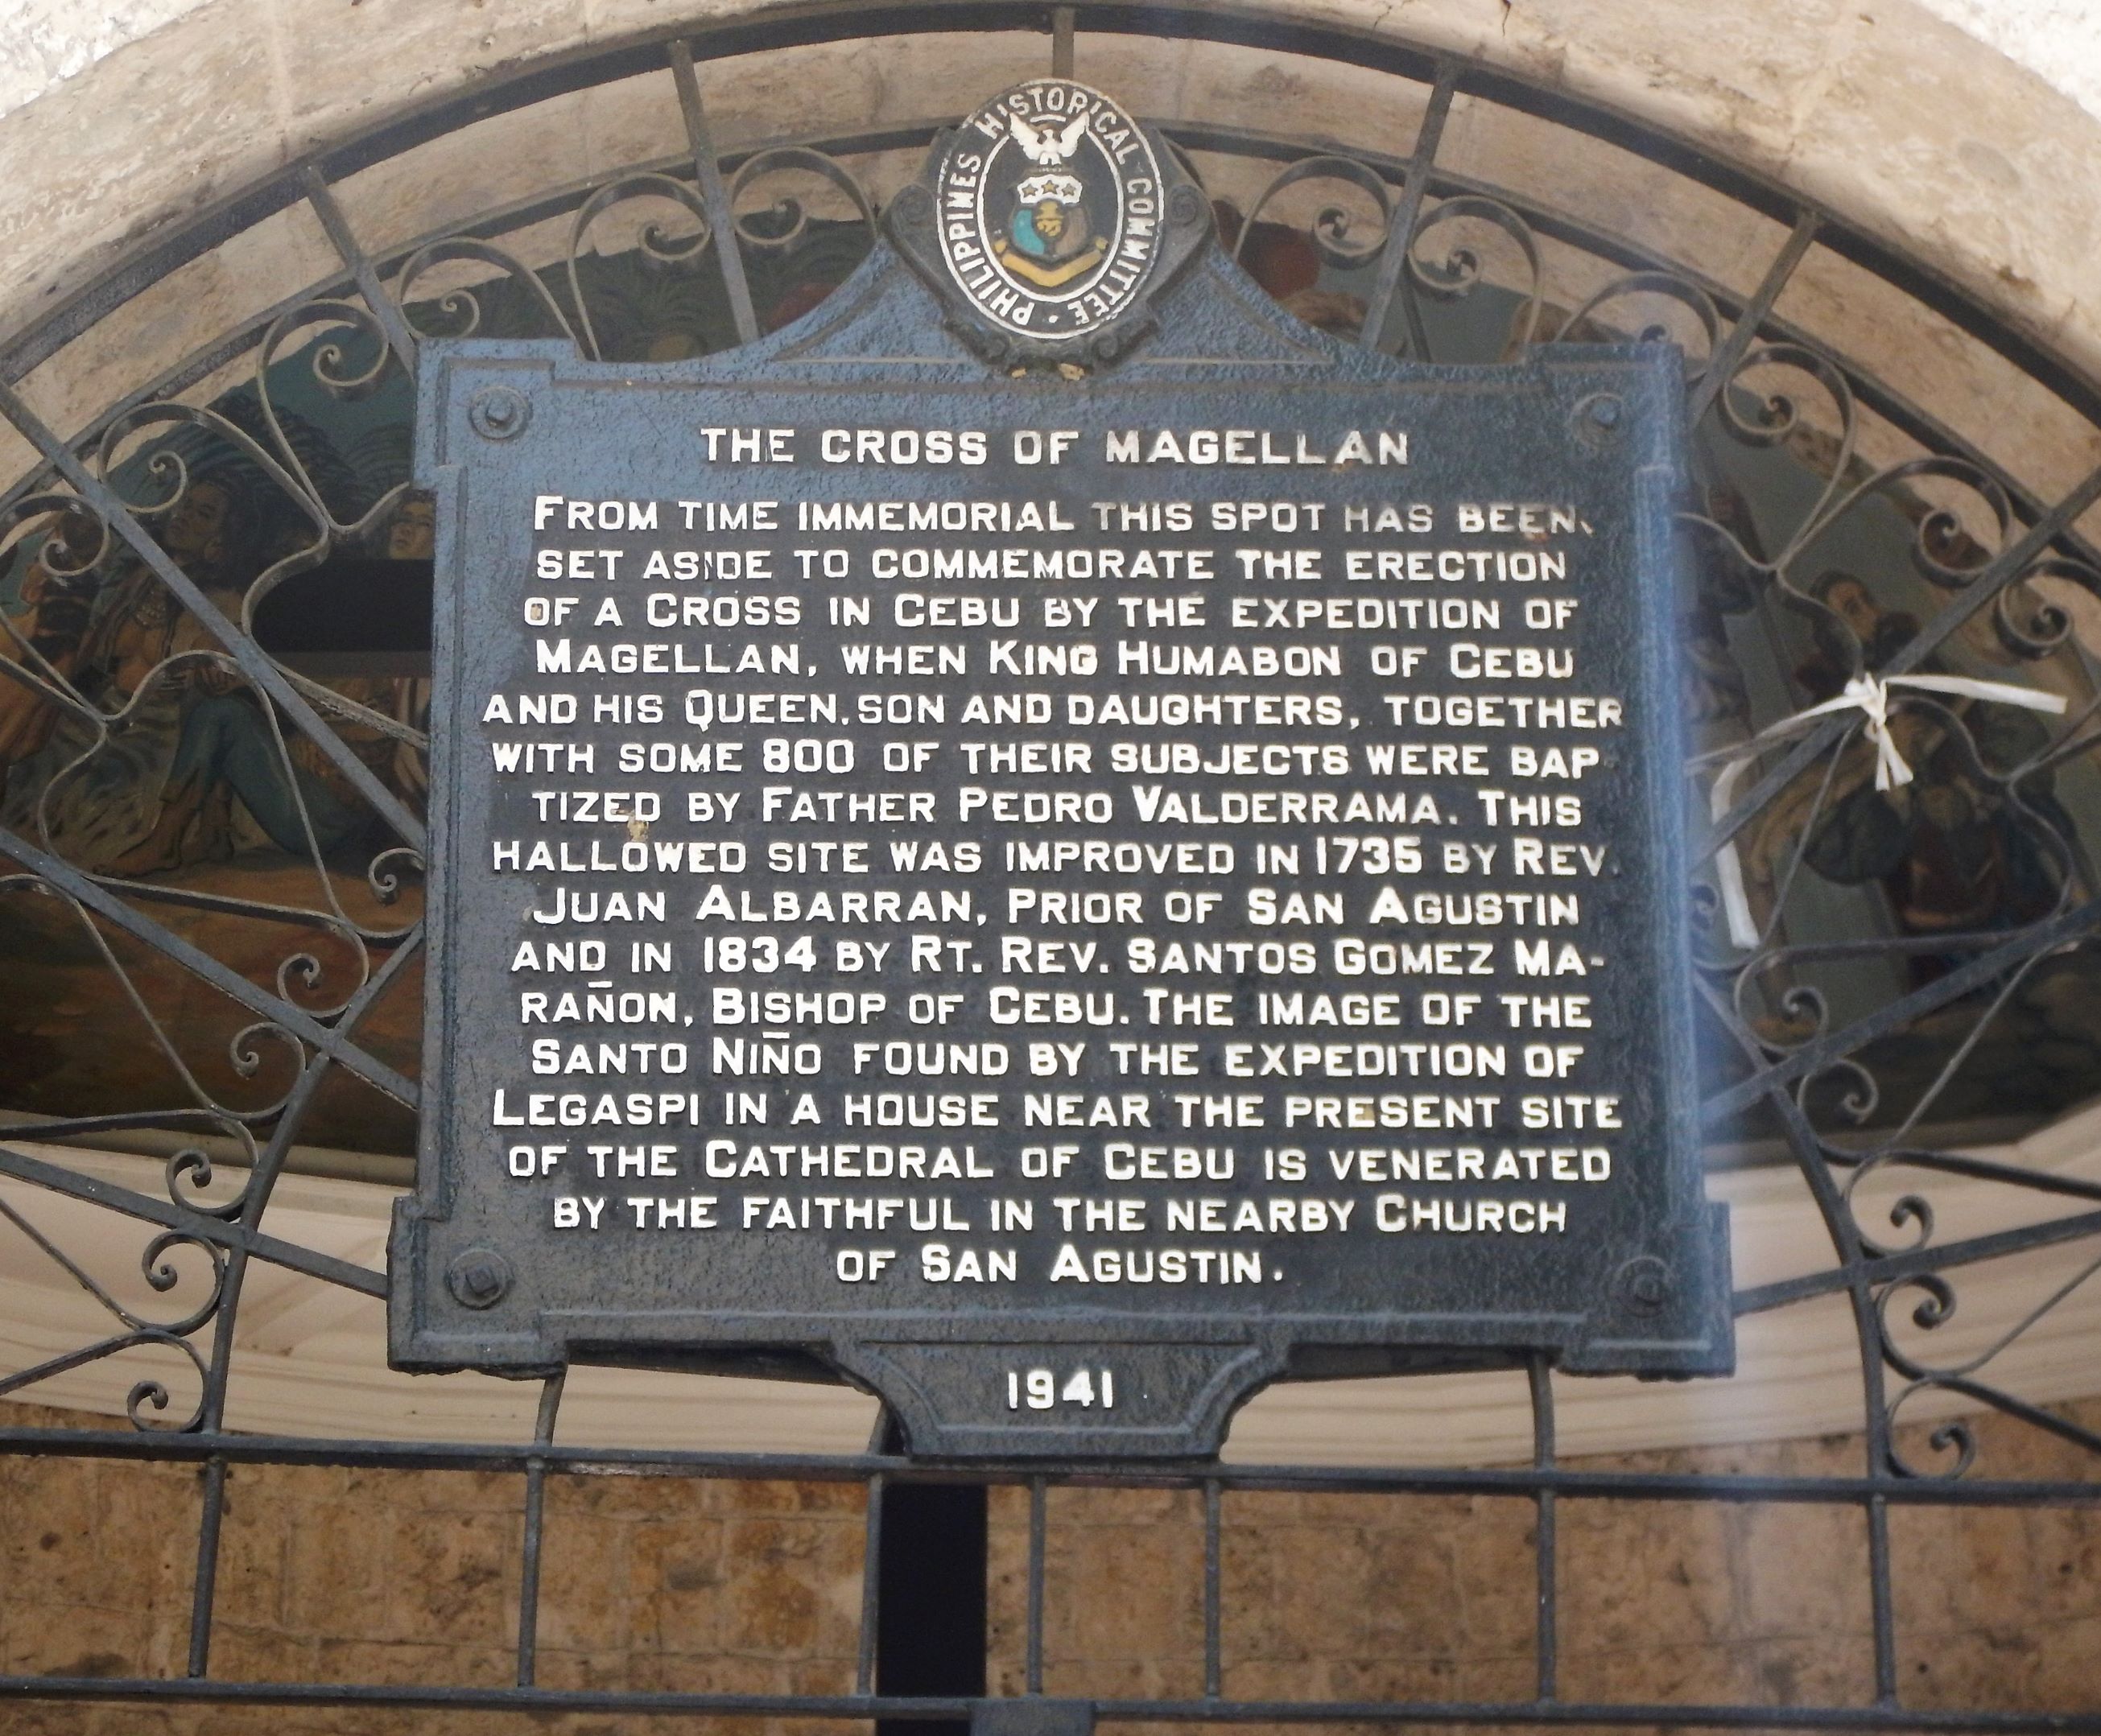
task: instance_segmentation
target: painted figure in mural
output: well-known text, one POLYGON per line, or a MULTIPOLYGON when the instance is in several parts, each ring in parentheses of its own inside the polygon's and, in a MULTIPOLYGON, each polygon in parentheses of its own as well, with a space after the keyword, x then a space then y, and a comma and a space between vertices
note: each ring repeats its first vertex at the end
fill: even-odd
MULTIPOLYGON (((1694 581, 1691 602, 1679 616, 1683 697, 1696 752, 1710 752, 1746 740, 1751 733, 1752 705, 1743 672, 1728 639, 1727 616, 1746 615, 1758 602, 1761 580, 1726 540, 1709 533, 1697 537, 1691 572, 1694 581)), ((1761 558, 1763 551, 1746 502, 1739 489, 1718 482, 1705 490, 1705 517, 1729 533, 1752 559, 1761 558)))
MULTIPOLYGON (((1821 576, 1811 588, 1811 594, 1838 617, 1858 643, 1862 668, 1880 669, 1918 633, 1917 618, 1907 612, 1882 609, 1864 581, 1849 572, 1835 569, 1821 576)), ((1838 636, 1826 629, 1820 631, 1816 649, 1796 668, 1796 678, 1813 699, 1820 700, 1836 696, 1856 671, 1850 648, 1838 643, 1838 636)))
MULTIPOLYGON (((215 804, 236 798, 276 847, 302 859, 354 845, 373 829, 372 812, 347 773, 302 731, 276 727, 261 699, 245 687, 218 688, 186 709, 155 822, 145 837, 111 862, 108 872, 127 878, 171 871, 207 857, 232 853, 226 828, 198 824, 215 804)), ((424 780, 420 757, 390 732, 356 717, 331 717, 334 732, 384 784, 405 793, 419 793, 424 780)), ((427 706, 427 684, 392 678, 351 678, 331 682, 332 691, 380 716, 409 722, 418 704, 427 706)), ((379 541, 387 559, 428 560, 432 554, 433 506, 427 497, 409 496, 391 515, 379 541)))
MULTIPOLYGON (((96 621, 79 660, 86 680, 105 691, 113 710, 133 696, 157 666, 170 656, 218 643, 179 603, 143 561, 127 559, 98 608, 96 621)), ((175 564, 223 611, 239 609, 234 575, 246 565, 243 545, 255 517, 245 489, 230 470, 195 477, 157 528, 157 540, 175 564)))
MULTIPOLYGON (((41 550, 29 558, 17 598, 24 607, 8 616, 0 637, 0 790, 13 766, 34 757, 50 739, 61 708, 43 690, 11 670, 70 679, 80 660, 100 578, 96 572, 54 572, 41 550)), ((51 534, 62 545, 65 533, 62 527, 51 534)))
POLYGON ((435 537, 435 502, 429 495, 413 494, 405 497, 389 517, 382 541, 383 555, 389 559, 429 561, 434 558, 435 537))
MULTIPOLYGON (((81 661, 80 687, 89 698, 112 713, 143 703, 132 716, 133 730, 143 740, 172 728, 179 735, 198 707, 233 703, 245 678, 222 662, 197 660, 164 670, 168 659, 219 647, 219 639, 139 559, 127 557, 100 600, 81 661)), ((192 449, 188 488, 153 529, 166 553, 222 614, 238 618, 243 585, 277 553, 263 546, 265 514, 262 488, 249 467, 192 449)), ((227 853, 232 821, 229 801, 215 797, 184 818, 190 828, 188 860, 227 853)))
MULTIPOLYGON (((2026 780, 2019 786, 2024 815, 1991 772, 2017 765, 2041 745, 2047 733, 2031 712, 1957 699, 1947 704, 1960 715, 1976 753, 1921 709, 1908 708, 1891 718, 1891 735, 1916 775, 1913 784, 1885 792, 1873 788, 1871 753, 1857 744, 1840 770, 1828 813, 1808 839, 1803 860, 1822 877, 1843 886, 1881 884, 1900 933, 1922 937, 2001 930, 2037 920, 2054 908, 2061 872, 2041 826, 2068 840, 2073 825, 2044 778, 2026 780)), ((1812 591, 1858 638, 1866 667, 1878 668, 1918 631, 1915 616, 1882 607, 1859 576, 1836 571, 1822 577, 1812 591)), ((1826 699, 1841 689, 1854 666, 1838 646, 1826 643, 1798 668, 1798 678, 1813 699, 1826 699)), ((1909 961, 1915 984, 1942 975, 1955 960, 1924 953, 1909 961)))

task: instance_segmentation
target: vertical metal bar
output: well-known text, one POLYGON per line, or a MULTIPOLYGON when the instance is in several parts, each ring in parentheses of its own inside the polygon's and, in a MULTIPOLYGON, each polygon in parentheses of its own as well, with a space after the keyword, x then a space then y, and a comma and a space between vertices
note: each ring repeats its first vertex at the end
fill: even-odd
MULTIPOLYGON (((1536 1493, 1536 1637, 1537 1698, 1541 1702, 1553 1701, 1558 1696, 1558 1645, 1555 1494, 1544 1487, 1536 1493)), ((1533 1419, 1535 1469, 1553 1469, 1555 1453, 1554 1401, 1549 1365, 1544 1354, 1535 1354, 1529 1361, 1528 1379, 1533 1419)))
MULTIPOLYGON (((1401 287, 1413 236, 1427 189, 1431 171, 1456 89, 1460 68, 1452 61, 1439 60, 1435 81, 1406 171, 1400 201, 1391 214, 1373 289, 1358 342, 1366 349, 1379 348, 1396 294, 1401 287)), ((1417 360, 1427 360, 1426 340, 1413 295, 1400 294, 1409 327, 1409 354, 1417 360)))
MULTIPOLYGON (((228 1464, 223 1456, 207 1460, 201 1479, 198 1540, 192 1592, 188 1672, 193 1679, 207 1676, 215 1609, 216 1570, 222 1538, 228 1464)), ((326 1054, 312 1055, 285 1104, 276 1129, 244 1187, 239 1222, 250 1231, 256 1230, 311 1099, 328 1073, 330 1063, 326 1054)), ((226 1396, 249 1257, 246 1248, 237 1246, 228 1252, 214 1322, 212 1358, 208 1367, 197 1425, 201 1431, 215 1433, 223 1426, 226 1396)), ((351 999, 334 1027, 347 1037, 418 948, 419 940, 406 941, 351 999)))
MULTIPOLYGON (((1885 1389, 1881 1319, 1865 1270, 1866 1250, 1858 1221, 1833 1178, 1821 1140, 1793 1093, 1782 1083, 1767 1083, 1761 1094, 1791 1144, 1802 1176, 1820 1213, 1847 1283, 1846 1292, 1853 1312, 1862 1379, 1864 1468, 1870 1478, 1886 1475, 1890 1466, 1890 1422, 1885 1389)), ((1886 1707, 1897 1703, 1897 1669, 1890 1583, 1886 1507, 1882 1497, 1870 1497, 1865 1504, 1878 1703, 1886 1707)), ((1762 1054, 1758 1041, 1728 1002, 1709 993, 1705 996, 1723 1026, 1748 1054, 1762 1054)), ((2067 501, 2050 515, 2068 523, 2074 510, 2067 501)), ((2101 469, 2089 477, 2086 489, 2101 493, 2101 469)), ((2028 535, 2037 539, 2044 527, 2041 522, 2028 535)))
MULTIPOLYGON (((228 1464, 216 1455, 206 1465, 201 1480, 198 1538, 192 1591, 188 1674, 193 1678, 208 1675, 216 1592, 216 1570, 223 1530, 228 1464)), ((214 1323, 212 1357, 198 1413, 198 1428, 214 1433, 222 1428, 237 1314, 248 1257, 245 1248, 230 1248, 222 1274, 214 1323)), ((326 1058, 314 1056, 287 1100, 286 1111, 265 1155, 264 1166, 273 1155, 281 1162, 312 1089, 327 1067, 326 1058)), ((264 1173, 251 1171, 248 1190, 268 1189, 264 1173)), ((253 1229, 260 1208, 250 1201, 254 1217, 245 1211, 242 1220, 253 1229)))
POLYGON ((1222 1486, 1216 1478, 1207 1479, 1203 1486, 1205 1535, 1204 1576, 1204 1693, 1205 1698, 1218 1699, 1223 1693, 1222 1634, 1222 1486))
POLYGON ((1898 1703, 1898 1669, 1891 1577, 1887 1506, 1884 1496, 1871 1496, 1866 1506, 1869 1539, 1875 1660, 1877 1704, 1894 1707, 1898 1703))
POLYGON ((681 38, 670 44, 669 56, 703 206, 714 235, 715 250, 739 342, 750 343, 759 335, 736 232, 732 202, 722 177, 704 112, 689 44, 681 38))
MULTIPOLYGON (((527 1460, 516 1661, 516 1683, 521 1689, 533 1686, 537 1668, 537 1637, 541 1586, 546 1460, 537 1453, 527 1460)), ((551 1443, 566 1375, 559 1372, 543 1383, 535 1426, 534 1445, 542 1448, 551 1443)))
POLYGON ((191 1678, 201 1678, 208 1674, 215 1592, 216 1570, 223 1523, 228 1464, 223 1456, 215 1455, 207 1460, 203 1472, 198 1544, 196 1564, 187 1672, 191 1678))
POLYGON ((402 312, 386 291, 375 267, 358 241, 330 186, 316 166, 308 163, 300 178, 308 201, 336 251, 350 270, 361 296, 379 324, 391 347, 412 379, 417 375, 419 347, 402 312))
POLYGON ((1040 1476, 1030 1479, 1027 1584, 1026 1650, 1026 1692, 1039 1695, 1043 1690, 1043 1639, 1047 1493, 1046 1479, 1040 1476))
POLYGON ((1074 55, 1075 8, 1070 5, 1053 7, 1050 16, 1052 42, 1051 73, 1054 77, 1069 79, 1074 76, 1074 55))
POLYGON ((1698 421, 1726 385, 1816 236, 1820 220, 1815 212, 1806 210, 1799 213, 1788 240, 1772 262, 1725 340, 1717 347, 1700 382, 1688 401, 1687 422, 1698 421))
POLYGON ((874 1693, 880 1612, 879 1566, 881 1557, 885 1478, 880 1472, 869 1477, 866 1497, 862 1593, 856 1676, 856 1694, 865 1697, 874 1693))

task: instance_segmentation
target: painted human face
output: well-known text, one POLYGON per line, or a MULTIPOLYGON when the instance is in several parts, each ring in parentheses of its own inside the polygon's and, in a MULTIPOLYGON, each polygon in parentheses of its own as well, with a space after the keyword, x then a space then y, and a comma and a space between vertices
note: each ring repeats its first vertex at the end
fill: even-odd
POLYGON ((169 552, 179 559, 188 557, 216 564, 224 559, 226 523, 231 504, 230 497, 222 487, 208 481, 194 484, 168 517, 163 538, 169 552))
POLYGON ((405 501, 393 516, 387 530, 385 553, 390 559, 429 559, 434 553, 435 517, 434 502, 422 499, 413 499, 405 501))
POLYGON ((1871 639, 1881 621, 1881 612, 1864 585, 1856 581, 1847 580, 1833 585, 1825 595, 1826 603, 1864 644, 1871 639))

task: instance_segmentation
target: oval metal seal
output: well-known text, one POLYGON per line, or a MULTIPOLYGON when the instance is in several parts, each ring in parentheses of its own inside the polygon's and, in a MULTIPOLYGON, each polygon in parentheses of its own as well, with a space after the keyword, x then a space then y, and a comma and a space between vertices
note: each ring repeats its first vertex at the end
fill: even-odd
POLYGON ((1009 332, 1050 341, 1081 337, 1112 320, 1139 295, 1161 252, 1165 196, 1159 166, 1146 135, 1119 105, 1098 91, 1068 80, 1045 77, 1017 85, 978 108, 953 135, 938 166, 935 189, 940 254, 956 285, 980 316, 1009 332))

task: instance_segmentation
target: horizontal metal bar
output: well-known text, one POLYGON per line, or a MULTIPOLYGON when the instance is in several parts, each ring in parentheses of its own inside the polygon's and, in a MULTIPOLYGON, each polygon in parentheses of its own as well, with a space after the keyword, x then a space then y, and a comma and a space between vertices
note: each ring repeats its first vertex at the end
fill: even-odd
POLYGON ((1878 1285, 2101 1235, 2101 1211, 2079 1214, 1946 1244, 1905 1250, 1736 1292, 1733 1311, 1741 1316, 1847 1289, 1857 1281, 1878 1285))
POLYGON ((237 1221, 218 1218, 51 1164, 0 1143, 0 1174, 140 1220, 175 1230, 227 1248, 239 1248, 256 1258, 382 1300, 388 1295, 387 1275, 247 1228, 237 1221))
POLYGON ((585 1446, 405 1442, 204 1433, 142 1435, 132 1431, 0 1428, 0 1456, 201 1462, 223 1454, 230 1462, 387 1469, 521 1473, 540 1460, 551 1475, 865 1482, 879 1476, 887 1483, 931 1481, 1024 1487, 1039 1476, 1053 1487, 1199 1488, 1211 1482, 1227 1491, 1482 1495, 1529 1500, 1545 1491, 1573 1500, 1679 1501, 1703 1499, 1738 1503, 1858 1506, 1873 1498, 1915 1507, 2037 1508, 2101 1505, 2101 1481, 1947 1480, 1884 1475, 1823 1478, 1584 1470, 1564 1468, 1434 1469, 1213 1464, 1105 1467, 1097 1461, 922 1462, 889 1455, 773 1454, 610 1448, 585 1446))
MULTIPOLYGON (((1758 1706, 1621 1702, 1278 1701, 1101 1699, 1086 1703, 1099 1722, 1365 1723, 1498 1726, 1634 1725, 1642 1727, 1974 1732, 1989 1736, 2101 1732, 2101 1711, 2064 1713, 1909 1709, 1894 1704, 1856 1706, 1758 1706)), ((966 1721, 975 1708, 1002 1701, 927 1697, 758 1695, 667 1691, 216 1681, 189 1679, 0 1676, 0 1699, 383 1707, 417 1710, 509 1710, 544 1713, 607 1712, 865 1721, 899 1719, 966 1721)))

